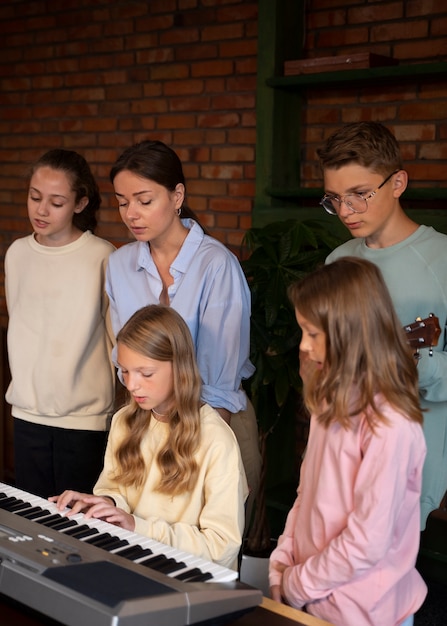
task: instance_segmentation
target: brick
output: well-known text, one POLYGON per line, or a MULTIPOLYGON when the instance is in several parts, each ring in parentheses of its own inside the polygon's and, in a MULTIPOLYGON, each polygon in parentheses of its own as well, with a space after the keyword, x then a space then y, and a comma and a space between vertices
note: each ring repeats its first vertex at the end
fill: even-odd
POLYGON ((238 146, 233 146, 231 147, 213 147, 211 156, 214 161, 219 162, 234 162, 253 161, 254 157, 254 148, 250 147, 238 146))
POLYGON ((205 78, 205 92, 211 94, 217 94, 225 92, 225 78, 205 78))
POLYGON ((189 46, 187 45, 183 45, 177 48, 175 57, 177 61, 190 61, 204 59, 215 59, 218 55, 218 46, 215 44, 210 43, 206 44, 194 45, 189 46))
POLYGON ((190 67, 186 64, 162 64, 151 68, 151 80, 163 80, 189 78, 190 76, 190 67))
POLYGON ((230 129, 228 133, 228 142, 231 144, 246 144, 255 146, 256 142, 256 133, 255 129, 244 129, 239 127, 239 128, 230 129))
POLYGON ((426 20, 422 21, 422 20, 411 22, 407 20, 401 22, 395 22, 392 24, 380 24, 371 28, 371 33, 370 37, 372 42, 379 41, 393 41, 405 39, 427 38, 429 25, 426 20))
POLYGON ((230 213, 236 212, 237 213, 249 213, 251 209, 251 202, 249 199, 243 200, 240 198, 223 198, 225 197, 217 198, 210 198, 210 209, 217 212, 230 213))
POLYGON ((420 144, 418 154, 420 159, 433 160, 447 160, 447 142, 439 142, 425 143, 420 144))
POLYGON ((238 59, 235 62, 235 74, 255 74, 257 70, 257 61, 256 57, 252 57, 254 58, 238 59))
POLYGON ((130 110, 132 114, 137 114, 139 115, 144 114, 155 113, 160 114, 168 111, 168 104, 166 99, 156 98, 149 98, 151 99, 136 100, 130 102, 130 110))
POLYGON ((254 199, 255 195, 255 186, 254 182, 236 182, 233 180, 229 185, 229 192, 231 196, 237 196, 250 198, 254 199))
POLYGON ((414 164, 408 164, 406 167, 412 181, 436 181, 445 182, 445 163, 440 164, 429 162, 419 162, 414 164))
MULTIPOLYGON (((347 24, 358 24, 362 23, 369 24, 384 24, 386 21, 399 19, 404 17, 403 6, 402 2, 381 2, 381 3, 350 8, 347 9, 347 24)), ((408 26, 411 27, 411 22, 408 22, 408 26)))
POLYGON ((242 92, 240 91, 255 92, 256 90, 256 82, 257 80, 255 75, 251 76, 240 76, 230 77, 226 82, 228 92, 242 92))
POLYGON ((202 41, 222 41, 225 39, 242 39, 244 32, 243 23, 233 23, 229 24, 219 24, 216 26, 205 26, 202 30, 202 41))
MULTIPOLYGON (((337 49, 354 44, 364 43, 369 40, 369 33, 367 27, 351 27, 353 28, 338 29, 327 31, 321 31, 317 38, 318 46, 320 49, 331 48, 337 49)), ((325 57, 325 54, 320 55, 325 57)))
POLYGON ((447 54, 447 38, 443 37, 435 39, 432 36, 428 45, 426 40, 406 42, 407 43, 396 43, 394 47, 395 51, 395 57, 400 59, 415 60, 424 60, 428 58, 436 59, 447 54))
POLYGON ((141 50, 136 52, 136 60, 137 64, 151 64, 172 62, 175 60, 174 53, 173 49, 168 47, 159 47, 151 49, 145 50, 141 50))
POLYGON ((222 42, 219 47, 219 55, 222 59, 222 57, 228 57, 232 58, 246 56, 252 56, 257 54, 257 41, 254 39, 244 39, 240 41, 236 40, 229 42, 222 42))
POLYGON ((235 126, 239 126, 240 122, 240 115, 237 113, 211 113, 207 114, 198 115, 197 119, 198 127, 203 128, 230 128, 235 126))
POLYGON ((232 75, 234 68, 233 61, 227 60, 215 60, 211 61, 204 61, 193 63, 191 65, 191 76, 195 77, 208 76, 223 76, 232 75))
POLYGON ((230 165, 208 165, 202 166, 201 170, 201 176, 205 179, 228 179, 233 180, 242 178, 243 171, 242 166, 230 165))
POLYGON ((146 33, 151 31, 155 31, 157 32, 165 30, 172 29, 174 22, 174 16, 171 14, 167 14, 163 15, 153 16, 142 18, 140 18, 134 22, 136 32, 142 32, 146 33))
POLYGON ((345 10, 328 10, 326 11, 320 11, 316 12, 310 11, 307 18, 307 26, 309 30, 318 30, 327 27, 336 27, 345 26, 347 18, 345 10))
POLYGON ((393 105, 383 106, 372 107, 370 106, 362 108, 352 109, 345 109, 342 113, 342 119, 343 123, 346 123, 362 121, 369 121, 371 120, 385 123, 390 120, 394 120, 397 116, 397 107, 393 105))
POLYGON ((182 80, 170 81, 166 81, 163 85, 163 93, 166 95, 184 95, 199 94, 203 93, 204 89, 204 83, 202 79, 191 79, 187 80, 182 80))
POLYGON ((229 229, 236 229, 238 226, 238 216, 235 214, 218 214, 216 217, 216 225, 218 228, 229 229))
POLYGON ((210 98, 207 96, 200 96, 193 98, 189 97, 185 97, 179 98, 171 97, 169 100, 170 111, 174 112, 185 111, 189 111, 193 110, 197 112, 209 110, 210 104, 210 98))
POLYGON ((175 114, 165 115, 159 114, 157 120, 157 128, 162 129, 167 128, 171 129, 175 129, 180 128, 180 129, 195 128, 195 116, 190 114, 191 115, 173 115, 175 114))
POLYGON ((235 22, 240 21, 244 22, 247 21, 251 22, 257 20, 258 12, 258 7, 257 2, 247 2, 249 1, 226 7, 219 7, 217 13, 217 20, 220 22, 235 22))
POLYGON ((436 128, 435 124, 425 124, 409 125, 397 124, 391 129, 399 142, 408 141, 432 141, 436 139, 436 128))
POLYGON ((229 110, 236 109, 238 110, 246 108, 252 109, 255 105, 255 94, 226 94, 221 96, 217 96, 213 98, 213 108, 216 109, 229 110))
POLYGON ((407 17, 434 15, 445 12, 445 8, 441 0, 405 0, 405 9, 407 17))
POLYGON ((226 190, 226 183, 221 181, 212 181, 202 180, 196 181, 192 180, 192 181, 187 182, 188 193, 195 195, 201 195, 210 198, 214 196, 225 196, 226 190))
POLYGON ((401 104, 399 107, 399 120, 433 120, 442 119, 445 115, 445 102, 441 101, 437 102, 429 102, 426 101, 422 102, 415 102, 407 104, 401 104))
POLYGON ((447 36, 447 16, 441 17, 443 18, 438 17, 437 19, 431 21, 431 35, 436 37, 443 36, 447 36))
POLYGON ((225 143, 226 139, 226 132, 218 130, 206 130, 204 137, 204 142, 205 140, 206 145, 220 144, 225 143))
POLYGON ((163 32, 159 33, 160 43, 162 45, 169 45, 178 44, 199 42, 200 38, 200 34, 199 29, 195 28, 185 29, 177 29, 173 28, 173 29, 163 32))

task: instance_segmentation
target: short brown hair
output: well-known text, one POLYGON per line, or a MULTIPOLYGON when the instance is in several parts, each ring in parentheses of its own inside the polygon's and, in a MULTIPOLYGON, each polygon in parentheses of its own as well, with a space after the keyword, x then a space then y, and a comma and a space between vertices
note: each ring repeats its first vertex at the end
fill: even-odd
POLYGON ((330 136, 322 147, 317 150, 318 155, 322 169, 337 169, 351 163, 356 163, 377 173, 387 175, 393 171, 402 169, 402 159, 398 142, 389 129, 377 122, 359 122, 345 125, 330 136))

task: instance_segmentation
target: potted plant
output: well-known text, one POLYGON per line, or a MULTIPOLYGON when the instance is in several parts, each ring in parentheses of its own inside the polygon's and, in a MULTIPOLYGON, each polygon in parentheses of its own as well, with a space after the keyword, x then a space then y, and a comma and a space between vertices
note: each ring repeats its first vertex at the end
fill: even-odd
POLYGON ((322 264, 329 253, 342 241, 328 231, 324 223, 313 220, 288 220, 271 223, 261 228, 250 228, 244 238, 244 244, 251 255, 241 263, 250 287, 252 299, 251 334, 251 359, 257 370, 245 384, 245 388, 254 406, 258 420, 260 445, 263 462, 261 480, 247 539, 244 546, 244 554, 269 554, 271 550, 271 535, 266 503, 266 487, 276 489, 284 479, 298 474, 296 455, 296 419, 300 404, 301 380, 299 376, 298 351, 300 333, 293 308, 287 297, 288 286, 322 264))

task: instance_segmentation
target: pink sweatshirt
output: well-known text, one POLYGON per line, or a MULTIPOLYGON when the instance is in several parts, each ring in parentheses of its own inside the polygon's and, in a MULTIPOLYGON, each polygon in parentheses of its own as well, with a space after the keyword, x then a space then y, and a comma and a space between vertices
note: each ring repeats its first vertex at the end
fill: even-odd
POLYGON ((270 585, 282 585, 282 592, 288 604, 296 608, 306 607, 307 611, 338 626, 397 626, 423 604, 427 588, 415 567, 420 535, 419 503, 422 471, 426 448, 421 426, 405 418, 386 404, 383 409, 390 423, 379 422, 373 434, 363 415, 352 418, 352 429, 346 430, 336 422, 325 428, 312 416, 307 451, 302 467, 297 499, 288 516, 284 531, 270 559, 270 585), (284 574, 275 569, 275 561, 287 565, 284 574))

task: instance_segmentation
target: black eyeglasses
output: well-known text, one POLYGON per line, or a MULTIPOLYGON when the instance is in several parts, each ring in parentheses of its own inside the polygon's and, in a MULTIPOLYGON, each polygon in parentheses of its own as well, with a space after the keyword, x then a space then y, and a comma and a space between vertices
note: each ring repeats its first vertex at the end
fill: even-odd
POLYGON ((368 200, 374 197, 377 193, 391 178, 395 174, 400 170, 396 169, 373 191, 369 193, 366 197, 360 193, 353 193, 342 196, 329 195, 325 195, 319 203, 330 215, 337 215, 340 209, 342 201, 347 206, 349 210, 358 213, 363 213, 367 211, 368 207, 368 200))

